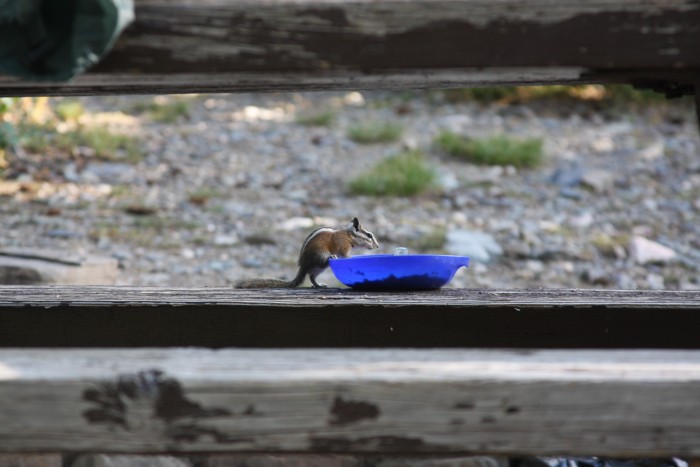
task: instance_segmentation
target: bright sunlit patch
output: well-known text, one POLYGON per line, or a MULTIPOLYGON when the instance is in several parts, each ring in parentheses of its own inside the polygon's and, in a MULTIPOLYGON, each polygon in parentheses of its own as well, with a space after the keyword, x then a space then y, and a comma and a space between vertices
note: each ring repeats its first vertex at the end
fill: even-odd
POLYGON ((344 101, 346 105, 362 106, 366 103, 364 97, 361 93, 354 91, 356 92, 351 92, 344 96, 344 101))
POLYGON ((237 111, 232 114, 232 118, 237 121, 257 122, 260 121, 285 121, 291 119, 283 107, 268 108, 264 108, 256 106, 247 106, 241 111, 237 111))
POLYGON ((7 380, 16 379, 20 376, 18 371, 11 367, 1 362, 0 363, 0 380, 7 380))
POLYGON ((11 196, 20 201, 45 200, 50 199, 55 201, 58 200, 69 203, 74 203, 82 201, 91 201, 95 199, 109 197, 112 193, 113 189, 111 185, 107 184, 91 184, 61 183, 37 182, 21 182, 10 180, 0 180, 0 196, 11 196))

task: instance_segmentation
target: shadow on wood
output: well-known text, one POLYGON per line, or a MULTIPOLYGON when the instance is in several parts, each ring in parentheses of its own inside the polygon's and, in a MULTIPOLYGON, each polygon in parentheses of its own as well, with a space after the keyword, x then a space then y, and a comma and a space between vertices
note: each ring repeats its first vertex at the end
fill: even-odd
POLYGON ((183 289, 78 286, 74 287, 0 287, 0 347, 128 347, 197 346, 213 348, 238 347, 493 347, 536 348, 700 348, 696 330, 700 327, 700 291, 629 291, 551 290, 511 291, 454 289, 417 293, 359 293, 349 290, 330 289, 324 290, 302 289, 287 290, 183 289))

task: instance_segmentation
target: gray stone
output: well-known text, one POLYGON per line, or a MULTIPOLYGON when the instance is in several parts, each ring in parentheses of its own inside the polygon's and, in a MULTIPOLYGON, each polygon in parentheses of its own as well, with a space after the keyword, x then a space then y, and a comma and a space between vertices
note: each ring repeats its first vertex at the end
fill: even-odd
MULTIPOLYGON (((111 183, 124 183, 128 182, 137 176, 137 172, 134 166, 126 163, 112 162, 96 162, 92 163, 88 163, 80 176, 81 181, 88 182, 101 181, 111 183)), ((148 172, 153 172, 156 170, 152 168, 148 172)))
POLYGON ((549 176, 549 181, 561 187, 573 187, 579 185, 583 179, 584 171, 578 164, 572 167, 559 167, 549 176))
POLYGON ((657 242, 652 241, 640 236, 634 236, 630 239, 629 250, 630 258, 638 264, 661 263, 666 263, 675 259, 677 255, 675 251, 657 242))
POLYGON ((472 261, 486 263, 492 261, 495 257, 503 254, 503 249, 491 235, 482 232, 459 229, 447 231, 447 240, 446 249, 450 254, 468 256, 472 261))
POLYGON ((608 170, 593 170, 584 172, 581 183, 590 188, 597 193, 601 193, 607 190, 613 186, 615 174, 608 170))

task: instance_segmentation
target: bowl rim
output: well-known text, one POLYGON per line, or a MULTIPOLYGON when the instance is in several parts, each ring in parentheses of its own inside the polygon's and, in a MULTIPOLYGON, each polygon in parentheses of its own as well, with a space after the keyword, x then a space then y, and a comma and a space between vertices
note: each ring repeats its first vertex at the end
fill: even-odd
POLYGON ((369 258, 385 258, 389 257, 404 258, 416 257, 427 258, 457 258, 470 260, 470 257, 462 255, 448 255, 440 254, 442 255, 430 254, 408 254, 404 255, 384 254, 369 254, 367 255, 358 255, 349 257, 341 258, 332 258, 328 260, 332 262, 337 261, 342 261, 362 259, 369 258))

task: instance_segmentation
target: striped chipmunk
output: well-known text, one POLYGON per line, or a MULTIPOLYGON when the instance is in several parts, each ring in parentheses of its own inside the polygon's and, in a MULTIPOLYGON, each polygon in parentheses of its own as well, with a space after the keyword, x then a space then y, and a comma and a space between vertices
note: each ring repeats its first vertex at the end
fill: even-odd
POLYGON ((295 278, 290 281, 274 279, 250 279, 237 282, 233 287, 240 288, 291 288, 299 286, 308 274, 313 287, 326 287, 326 284, 318 284, 315 279, 329 266, 329 259, 349 257, 352 248, 361 248, 374 249, 380 247, 372 232, 363 227, 357 218, 353 218, 352 222, 345 227, 339 228, 322 227, 309 234, 302 245, 298 261, 299 268, 295 278))

